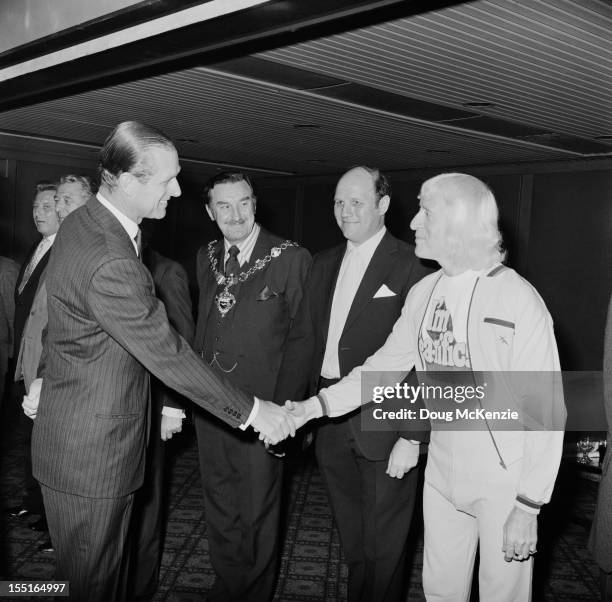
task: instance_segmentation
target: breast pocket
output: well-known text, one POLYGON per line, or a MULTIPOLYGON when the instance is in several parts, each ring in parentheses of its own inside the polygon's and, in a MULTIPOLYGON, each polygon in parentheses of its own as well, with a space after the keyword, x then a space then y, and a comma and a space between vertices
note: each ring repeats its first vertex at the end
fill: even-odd
POLYGON ((497 350, 498 356, 506 366, 511 357, 515 333, 515 326, 514 322, 502 318, 494 317, 485 317, 483 321, 484 323, 484 330, 487 342, 491 350, 497 350))

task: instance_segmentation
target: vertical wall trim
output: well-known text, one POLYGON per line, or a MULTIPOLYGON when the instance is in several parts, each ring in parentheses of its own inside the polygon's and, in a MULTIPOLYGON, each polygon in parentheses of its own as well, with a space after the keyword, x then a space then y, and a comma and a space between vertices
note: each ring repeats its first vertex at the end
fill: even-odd
POLYGON ((534 179, 534 175, 522 175, 520 179, 519 188, 519 200, 516 213, 516 234, 515 239, 518 244, 518 257, 517 266, 521 274, 527 276, 528 268, 528 255, 533 195, 534 179))
POLYGON ((16 242, 16 234, 17 197, 16 191, 17 185, 17 170, 18 162, 14 159, 7 159, 8 197, 8 203, 11 209, 11 224, 10 247, 10 257, 15 257, 17 247, 16 242))
POLYGON ((304 209, 304 185, 299 183, 296 187, 294 206, 293 240, 302 245, 303 239, 304 209))

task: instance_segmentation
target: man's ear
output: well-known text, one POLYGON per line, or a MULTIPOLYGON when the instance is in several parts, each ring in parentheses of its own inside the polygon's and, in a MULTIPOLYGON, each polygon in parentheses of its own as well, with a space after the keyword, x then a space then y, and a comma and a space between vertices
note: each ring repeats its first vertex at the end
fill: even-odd
POLYGON ((390 205, 390 195, 386 195, 380 198, 378 205, 378 211, 380 215, 384 215, 387 211, 390 205))
POLYGON ((216 221, 214 214, 209 204, 205 204, 206 210, 212 222, 216 221))
POLYGON ((120 189, 126 196, 131 197, 134 195, 138 181, 136 177, 132 173, 128 172, 122 172, 117 180, 117 184, 120 189))

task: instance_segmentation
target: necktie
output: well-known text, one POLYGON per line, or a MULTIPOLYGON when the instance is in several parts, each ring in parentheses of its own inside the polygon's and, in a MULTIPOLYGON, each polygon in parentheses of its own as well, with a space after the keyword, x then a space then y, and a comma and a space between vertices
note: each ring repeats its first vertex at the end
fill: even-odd
POLYGON ((39 243, 33 254, 31 259, 25 271, 19 287, 19 294, 21 294, 33 272, 36 268, 39 262, 50 246, 51 242, 48 237, 44 237, 39 243))
POLYGON ((240 270, 240 266, 237 257, 239 253, 238 246, 233 245, 228 249, 229 256, 226 262, 225 267, 225 275, 227 276, 231 275, 238 276, 240 270))
POLYGON ((137 253, 138 257, 142 262, 142 238, 141 231, 139 228, 134 238, 134 240, 136 244, 137 253))

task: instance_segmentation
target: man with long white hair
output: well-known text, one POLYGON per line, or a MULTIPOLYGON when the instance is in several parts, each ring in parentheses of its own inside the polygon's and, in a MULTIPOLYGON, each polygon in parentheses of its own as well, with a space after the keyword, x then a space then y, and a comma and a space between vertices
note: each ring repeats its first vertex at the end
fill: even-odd
POLYGON ((458 602, 469 600, 476 549, 480 546, 479 589, 481 600, 523 602, 531 598, 532 554, 536 552, 538 512, 550 500, 561 456, 565 411, 562 394, 556 385, 560 367, 551 318, 538 292, 513 270, 504 265, 495 196, 483 182, 469 175, 449 173, 427 180, 420 189, 420 209, 410 224, 416 239, 416 256, 437 261, 442 269, 422 279, 410 290, 401 314, 384 346, 341 381, 292 409, 303 421, 323 415, 338 416, 354 409, 362 402, 362 371, 379 371, 381 383, 391 370, 403 374, 415 367, 425 381, 457 382, 456 378, 477 383, 481 371, 486 371, 497 391, 504 391, 493 400, 521 410, 520 423, 509 430, 498 430, 485 420, 457 421, 457 408, 465 408, 457 394, 447 405, 455 408, 453 424, 433 424, 426 472, 423 503, 425 530, 423 585, 427 600, 458 602))

